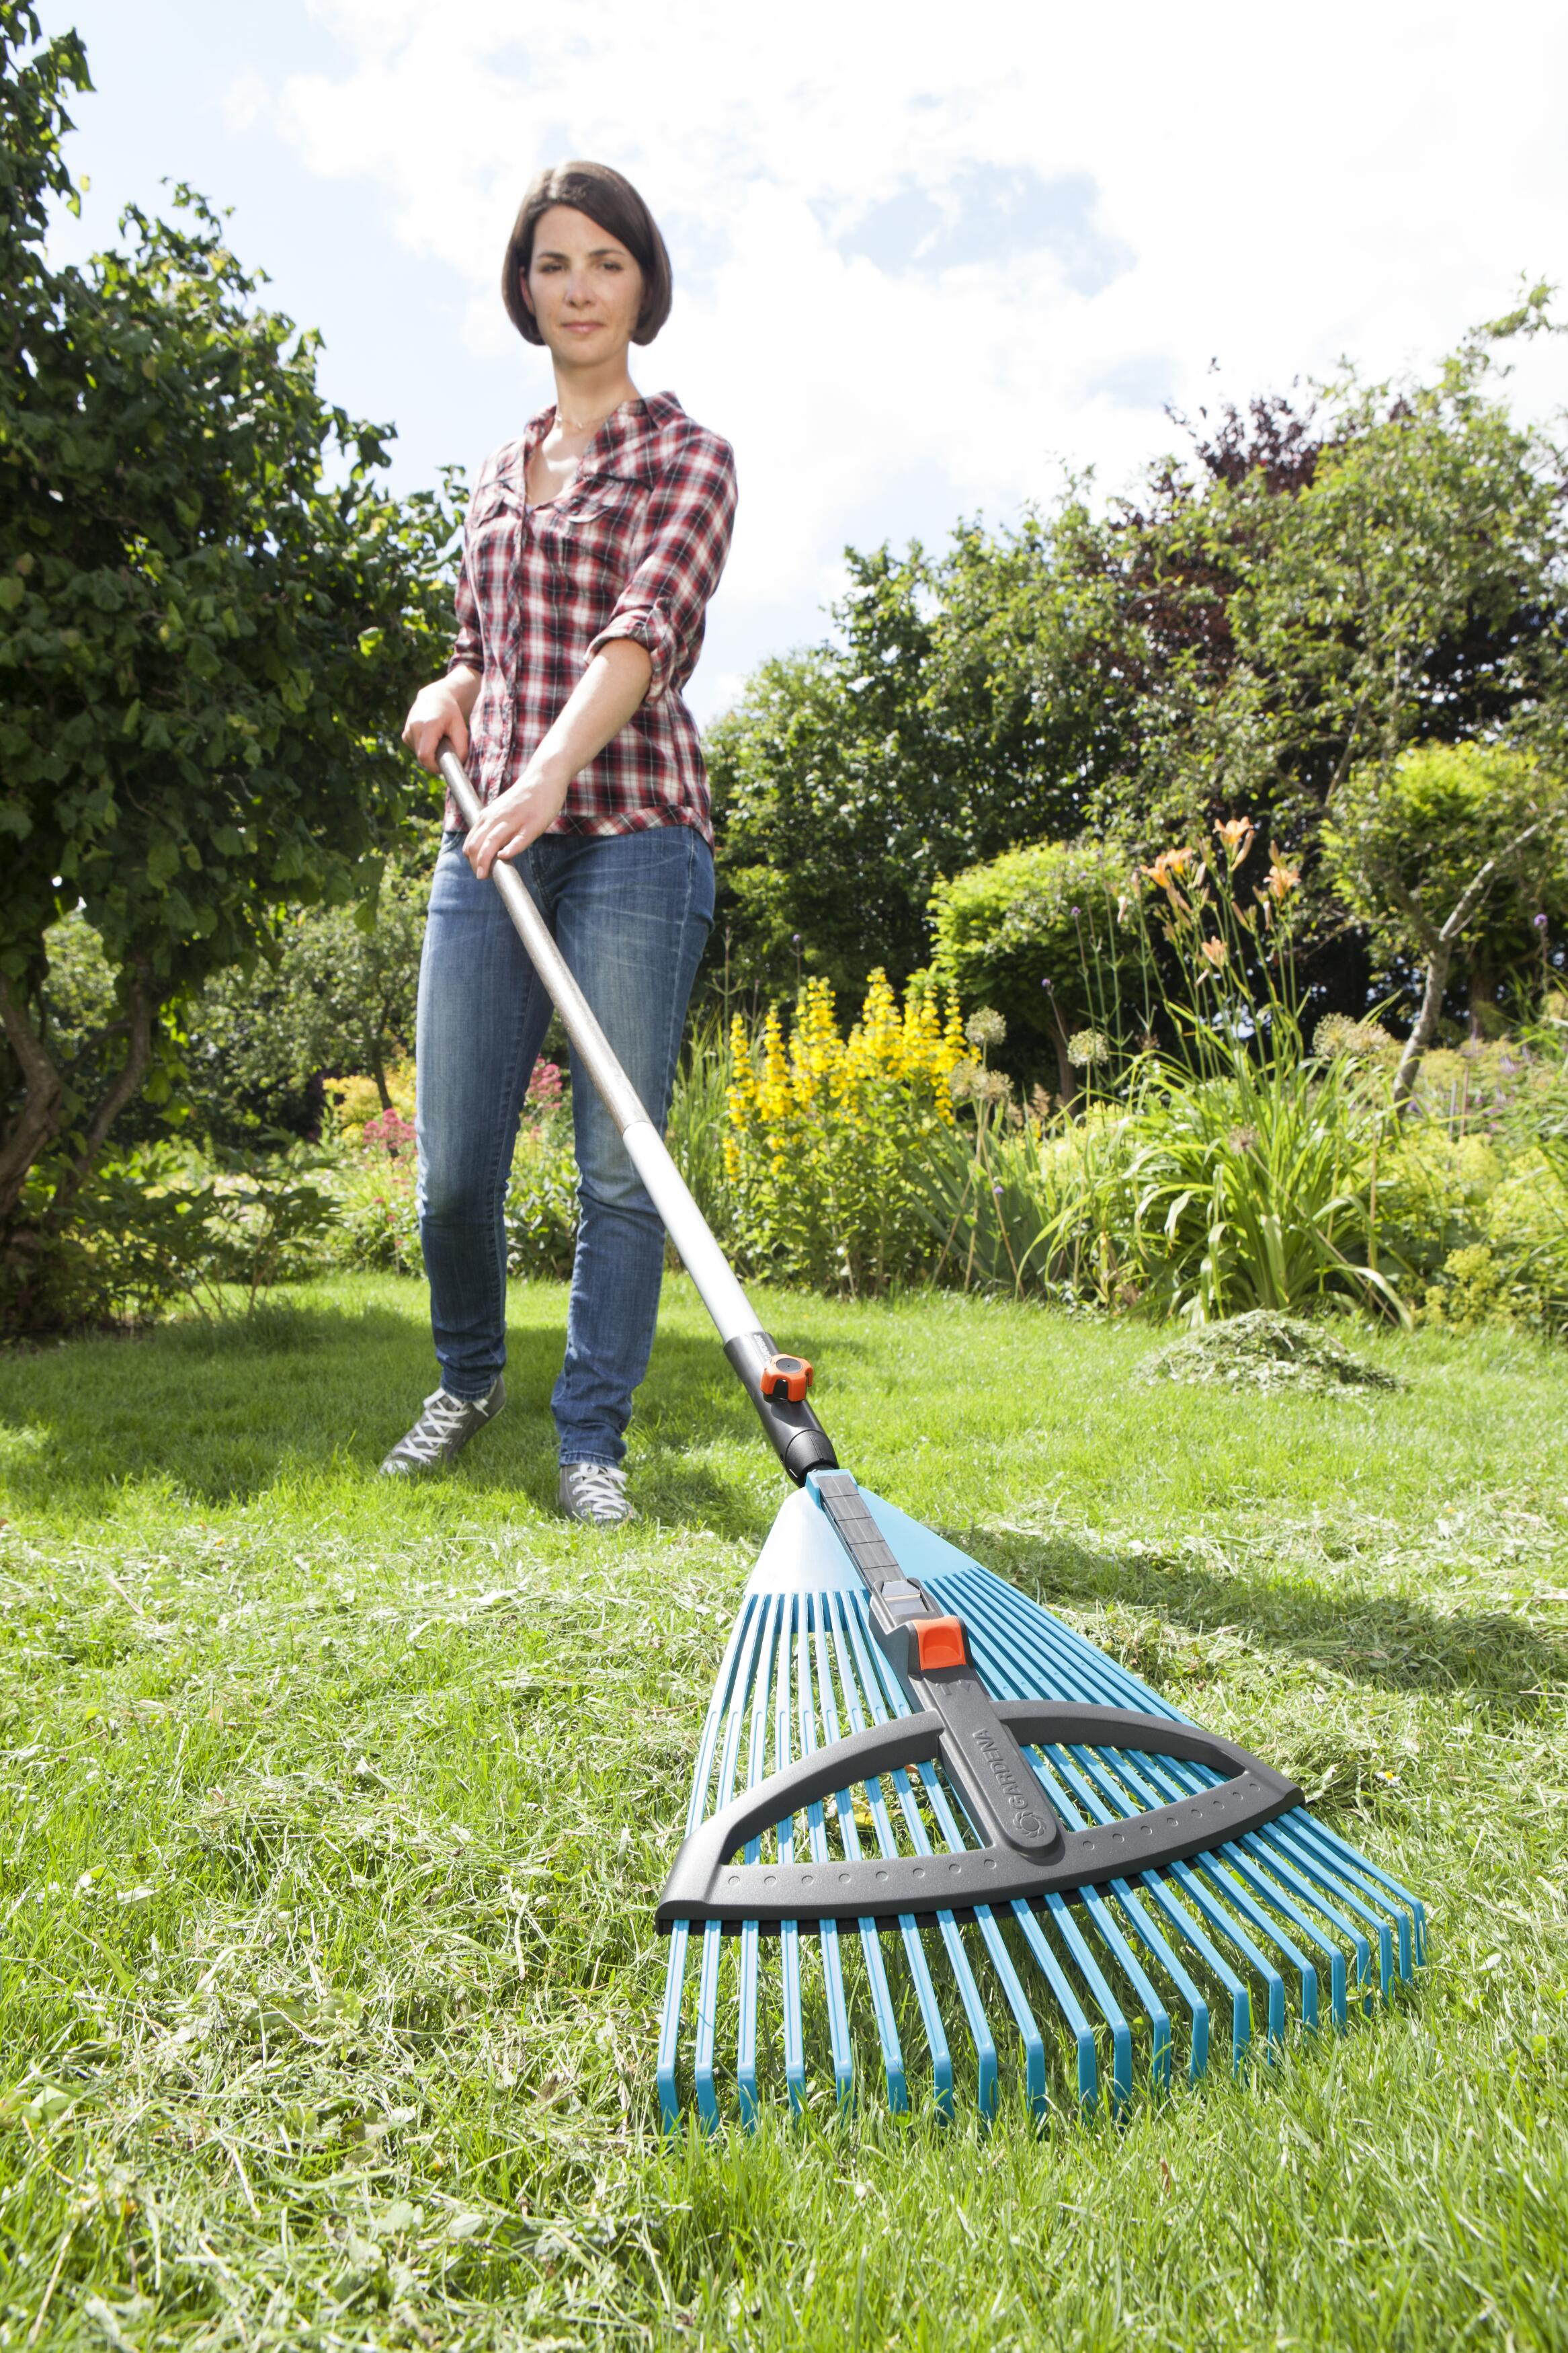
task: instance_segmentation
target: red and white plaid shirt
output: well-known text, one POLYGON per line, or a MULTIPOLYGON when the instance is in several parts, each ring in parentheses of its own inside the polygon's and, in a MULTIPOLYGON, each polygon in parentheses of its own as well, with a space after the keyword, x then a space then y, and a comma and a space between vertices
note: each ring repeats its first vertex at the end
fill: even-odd
MULTIPOLYGON (((481 685, 470 720, 469 775, 486 803, 515 782, 601 645, 627 637, 646 648, 653 668, 645 702, 574 782, 551 833, 608 835, 673 824, 691 825, 711 842, 710 799, 698 729, 679 692, 701 649, 705 612, 728 554, 737 491, 730 445, 689 418, 672 394, 659 394, 616 409, 588 443, 571 487, 551 502, 530 506, 525 487, 526 464, 555 418, 551 406, 486 461, 469 505, 456 601, 458 632, 452 662, 481 672, 481 685)), ((448 805, 447 826, 461 823, 448 805)))

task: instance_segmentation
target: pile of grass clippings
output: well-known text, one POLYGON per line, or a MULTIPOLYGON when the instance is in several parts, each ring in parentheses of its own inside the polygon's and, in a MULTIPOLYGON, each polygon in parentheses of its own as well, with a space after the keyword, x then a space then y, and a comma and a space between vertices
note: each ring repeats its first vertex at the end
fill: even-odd
POLYGON ((1143 1367, 1145 1379, 1269 1391, 1279 1388, 1321 1392, 1348 1388, 1394 1389, 1403 1386, 1397 1377, 1364 1362, 1322 1327, 1267 1308, 1206 1325, 1153 1356, 1143 1367))

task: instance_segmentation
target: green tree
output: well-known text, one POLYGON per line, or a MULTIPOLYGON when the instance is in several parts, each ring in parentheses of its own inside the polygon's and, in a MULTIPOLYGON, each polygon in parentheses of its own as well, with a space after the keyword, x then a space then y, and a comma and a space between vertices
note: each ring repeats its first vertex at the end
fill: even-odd
POLYGON ((182 189, 174 224, 127 213, 128 245, 79 268, 52 266, 44 246, 46 201, 73 193, 60 152, 68 91, 88 87, 84 56, 73 35, 43 44, 30 7, 0 0, 0 332, 9 362, 0 386, 0 812, 8 880, 0 923, 0 1010, 11 1062, 0 1164, 0 1219, 20 1233, 39 1215, 32 1172, 47 1162, 58 1224, 121 1111, 168 1049, 170 1013, 210 972, 260 954, 285 903, 331 903, 363 894, 413 807, 408 771, 387 725, 434 659, 450 515, 433 495, 397 504, 376 485, 388 436, 326 404, 316 385, 317 339, 264 308, 206 205, 182 189), (114 980, 114 1052, 97 1097, 78 1094, 38 1019, 51 927, 77 908, 98 935, 114 980))
MULTIPOLYGON (((927 901, 940 873, 968 866, 1026 839, 1077 830, 1082 806, 1077 748, 1041 744, 1037 724, 1013 681, 992 678, 982 649, 964 667, 945 660, 942 618, 973 565, 992 561, 982 536, 961 530, 949 554, 934 566, 917 544, 904 555, 847 553, 853 585, 832 611, 837 641, 763 663, 739 705, 711 730, 708 746, 719 843, 720 931, 731 924, 740 943, 740 976, 774 992, 795 980, 796 934, 807 964, 854 997, 879 965, 900 980, 928 957, 927 901)), ((1064 712, 1058 733, 1071 733, 1075 718, 1064 712)))
MULTIPOLYGON (((1508 316, 1468 336, 1428 385, 1363 386, 1352 374, 1324 392, 1329 427, 1310 479, 1293 499, 1274 501, 1228 607, 1236 648, 1237 709, 1268 743, 1279 771, 1274 803, 1296 797, 1298 818, 1330 803, 1353 765, 1373 759, 1386 769, 1409 744, 1490 737, 1503 725, 1556 743, 1564 720, 1564 581, 1568 553, 1565 453, 1542 431, 1513 420, 1500 394, 1501 345, 1548 327, 1544 286, 1508 316)), ((1234 497, 1240 515, 1262 496, 1255 476, 1234 497)))
POLYGON ((1354 768, 1338 792, 1321 835, 1326 871, 1342 902, 1392 958, 1407 957, 1424 967, 1420 1005, 1395 1077, 1394 1095, 1401 1106, 1411 1097, 1422 1055, 1435 1037, 1455 959, 1469 944, 1478 967, 1471 982, 1472 1008, 1495 998, 1499 985, 1539 962, 1534 926, 1568 916, 1568 788, 1534 759, 1499 745, 1415 745, 1392 762, 1354 768), (1478 943, 1482 909, 1489 919, 1478 943))

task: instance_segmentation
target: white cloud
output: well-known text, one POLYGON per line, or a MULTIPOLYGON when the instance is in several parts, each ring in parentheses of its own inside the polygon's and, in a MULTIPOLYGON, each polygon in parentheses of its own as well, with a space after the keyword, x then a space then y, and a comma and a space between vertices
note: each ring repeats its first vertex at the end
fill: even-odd
MULTIPOLYGON (((456 20, 434 0, 315 0, 345 55, 342 71, 281 79, 270 103, 311 174, 373 183, 404 248, 452 271, 471 364, 516 374, 518 357, 494 290, 499 256, 521 186, 540 163, 568 153, 604 155, 631 173, 664 222, 677 259, 678 310, 639 373, 736 442, 742 477, 742 522, 724 599, 799 639, 846 540, 935 533, 963 510, 1005 513, 1055 487, 1062 461, 1093 462, 1112 483, 1172 438, 1161 402, 1194 406, 1216 387, 1245 396, 1331 366, 1347 350, 1377 371, 1427 364, 1471 322, 1504 306, 1520 271, 1567 275, 1568 153, 1557 119, 1568 18, 1534 0, 1474 10, 1330 0, 1307 17, 1232 2, 1180 10, 1139 0, 1095 12, 1040 4, 956 12, 949 0, 810 0, 768 12, 704 0, 615 0, 542 26, 510 0, 471 0, 456 20)), ((1563 396, 1561 356, 1534 351, 1520 382, 1535 405, 1563 396)))

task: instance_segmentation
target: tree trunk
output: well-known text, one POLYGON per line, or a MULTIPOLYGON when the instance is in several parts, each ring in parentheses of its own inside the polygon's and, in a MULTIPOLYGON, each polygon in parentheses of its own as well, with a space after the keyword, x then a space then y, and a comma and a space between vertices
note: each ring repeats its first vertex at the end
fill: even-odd
POLYGON ((385 1113, 393 1109, 384 1071, 384 1059, 382 1038, 378 1035, 371 1049, 372 1073, 377 1091, 382 1112, 385 1113))
POLYGON ((1439 929, 1434 927, 1395 874, 1384 878, 1427 954, 1426 979, 1418 1017, 1403 1052, 1394 1084, 1393 1096, 1394 1110, 1402 1115, 1411 1101, 1422 1053, 1435 1036, 1456 942, 1485 897, 1501 863, 1540 833, 1546 820, 1538 818, 1479 870, 1439 929))
POLYGON ((79 1152, 57 1188, 49 1210, 50 1224, 60 1225, 102 1148, 114 1120, 142 1085, 151 1063, 153 1028, 160 1001, 144 969, 131 983, 127 1047, 124 1063, 96 1107, 79 1152))
POLYGON ((1431 944, 1422 1000, 1415 1023, 1404 1048, 1394 1082, 1393 1098, 1394 1110, 1403 1114, 1412 1096, 1421 1059, 1436 1034, 1452 959, 1452 945, 1439 934, 1431 944))
POLYGON ((14 998, 8 983, 0 978, 0 1020, 24 1076, 26 1092, 23 1105, 0 1150, 0 1220, 10 1219, 35 1164, 59 1134, 63 1117, 64 1084, 23 1006, 14 998))

